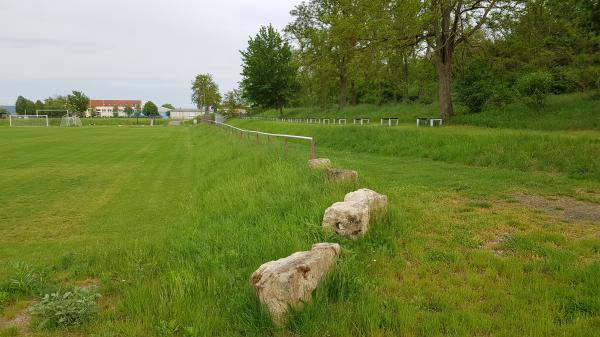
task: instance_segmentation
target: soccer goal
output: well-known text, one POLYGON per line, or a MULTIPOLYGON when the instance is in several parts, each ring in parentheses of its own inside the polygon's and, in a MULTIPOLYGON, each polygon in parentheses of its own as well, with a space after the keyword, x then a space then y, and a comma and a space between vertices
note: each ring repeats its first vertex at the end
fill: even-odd
POLYGON ((48 115, 9 115, 9 125, 12 127, 49 127, 49 122, 48 115))
POLYGON ((68 115, 62 117, 60 126, 63 127, 81 127, 82 125, 81 119, 79 117, 73 116, 68 116, 68 115))

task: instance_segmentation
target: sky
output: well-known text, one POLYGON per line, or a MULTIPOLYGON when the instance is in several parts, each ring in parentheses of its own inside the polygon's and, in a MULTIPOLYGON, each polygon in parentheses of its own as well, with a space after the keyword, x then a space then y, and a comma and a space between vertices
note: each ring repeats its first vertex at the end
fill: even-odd
POLYGON ((81 90, 92 99, 133 99, 150 100, 160 105, 170 103, 178 107, 192 107, 190 84, 197 73, 211 73, 222 94, 236 87, 241 78, 241 59, 239 51, 245 49, 249 38, 257 33, 261 25, 271 24, 280 31, 291 19, 289 12, 301 0, 55 0, 0 0, 0 105, 13 105, 19 94, 34 100, 60 94, 65 95, 74 90, 81 90))

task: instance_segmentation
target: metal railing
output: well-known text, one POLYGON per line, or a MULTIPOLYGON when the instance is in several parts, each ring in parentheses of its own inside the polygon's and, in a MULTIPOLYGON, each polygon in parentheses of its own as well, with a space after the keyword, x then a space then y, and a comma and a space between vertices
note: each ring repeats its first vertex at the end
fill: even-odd
POLYGON ((229 124, 214 121, 210 120, 200 120, 202 122, 229 130, 231 130, 232 134, 239 132, 241 140, 244 134, 247 134, 249 140, 251 134, 256 134, 256 144, 259 145, 260 143, 260 135, 267 137, 267 142, 270 142, 270 137, 279 138, 284 138, 284 150, 286 154, 288 151, 288 139, 295 139, 306 140, 310 142, 311 148, 311 159, 315 159, 315 142, 313 137, 293 135, 271 133, 253 130, 248 130, 239 128, 229 124))

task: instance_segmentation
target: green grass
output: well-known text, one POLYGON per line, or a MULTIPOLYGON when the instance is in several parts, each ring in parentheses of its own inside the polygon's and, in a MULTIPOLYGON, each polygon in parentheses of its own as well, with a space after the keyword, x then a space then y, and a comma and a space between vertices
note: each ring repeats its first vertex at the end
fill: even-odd
MULTIPOLYGON (((577 93, 568 95, 549 96, 545 107, 538 109, 533 109, 518 101, 504 108, 489 106, 480 113, 467 113, 467 109, 459 104, 455 104, 457 115, 446 123, 499 128, 534 129, 541 130, 600 130, 600 112, 598 108, 600 100, 592 99, 593 93, 577 93)), ((365 117, 378 124, 381 117, 394 117, 399 118, 400 123, 414 124, 416 117, 439 116, 439 107, 438 103, 426 104, 405 104, 375 105, 365 105, 349 106, 342 109, 332 108, 328 109, 312 108, 289 108, 284 110, 284 116, 292 118, 314 117, 325 118, 348 118, 350 123, 352 118, 365 117)), ((258 115, 273 117, 279 116, 279 112, 275 110, 268 110, 258 115)))
POLYGON ((600 130, 600 99, 596 98, 592 98, 594 94, 586 93, 579 93, 575 94, 550 96, 546 106, 538 110, 529 108, 523 104, 513 104, 503 108, 492 108, 485 110, 479 114, 462 114, 454 118, 452 122, 458 124, 466 124, 486 127, 503 128, 531 129, 548 130, 600 130))
MULTIPOLYGON (((286 156, 279 141, 259 145, 208 126, 161 128, 0 128, 0 282, 12 278, 10 262, 23 261, 48 271, 52 284, 75 285, 91 279, 99 284, 100 314, 93 323, 74 330, 45 331, 25 327, 0 333, 5 335, 76 336, 183 336, 184 327, 194 336, 475 336, 593 336, 600 326, 600 241, 597 236, 597 224, 564 222, 511 201, 515 192, 568 196, 600 202, 600 184, 593 174, 573 177, 562 161, 595 158, 547 156, 540 160, 560 169, 551 171, 517 167, 498 158, 472 163, 424 155, 410 147, 423 141, 443 144, 446 134, 454 140, 446 149, 473 147, 476 140, 488 145, 514 138, 516 134, 471 128, 399 129, 379 138, 375 129, 302 128, 280 123, 240 123, 244 126, 293 132, 299 131, 317 135, 318 154, 331 158, 336 165, 358 170, 360 177, 358 184, 332 184, 320 173, 306 169, 309 146, 292 142, 286 156), (320 241, 339 242, 343 248, 342 258, 302 312, 293 313, 285 327, 274 327, 249 288, 249 276, 260 264, 305 249, 320 241), (389 211, 362 240, 349 241, 322 233, 320 223, 325 208, 351 190, 364 186, 389 195, 389 211), (500 234, 509 238, 498 246, 506 253, 500 256, 487 247, 500 234), (363 136, 370 137, 387 151, 363 149, 363 136), (409 138, 402 148, 395 143, 409 138)), ((597 145, 597 133, 560 134, 524 132, 520 143, 544 144, 584 147, 597 145)))
POLYGON ((399 158, 425 158, 439 161, 484 167, 493 167, 515 169, 526 171, 541 171, 549 173, 565 173, 573 177, 587 178, 600 181, 600 133, 591 131, 581 132, 560 132, 509 130, 491 130, 482 128, 455 126, 448 126, 441 128, 434 128, 409 126, 393 127, 341 125, 321 125, 296 123, 235 120, 231 122, 243 128, 311 136, 315 137, 317 148, 322 147, 350 153, 370 153, 399 158))
MULTIPOLYGON (((84 126, 116 126, 120 125, 124 126, 126 125, 149 126, 149 119, 145 118, 113 118, 81 118, 82 124, 84 126)), ((49 124, 52 126, 60 126, 61 118, 49 118, 49 124)), ((168 124, 168 119, 160 119, 156 118, 155 121, 155 125, 164 125, 168 124)), ((0 119, 0 126, 9 126, 9 119, 0 119)))

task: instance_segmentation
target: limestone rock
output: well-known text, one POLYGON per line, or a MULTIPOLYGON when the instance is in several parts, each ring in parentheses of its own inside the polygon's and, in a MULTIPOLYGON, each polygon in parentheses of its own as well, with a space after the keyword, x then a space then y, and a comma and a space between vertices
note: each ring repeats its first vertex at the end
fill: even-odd
POLYGON ((339 234, 354 239, 361 235, 363 235, 367 232, 369 223, 369 209, 368 204, 361 202, 356 202, 351 201, 347 202, 337 202, 325 210, 322 226, 326 229, 334 229, 339 234))
POLYGON ((308 161, 309 168, 314 169, 327 169, 331 167, 331 161, 327 158, 315 158, 317 159, 312 159, 308 161))
POLYGON ((282 323, 283 316, 290 307, 300 309, 305 302, 310 300, 312 291, 316 288, 323 277, 334 264, 341 251, 340 246, 335 243, 319 243, 312 246, 310 251, 297 252, 287 257, 261 265, 252 275, 250 281, 253 288, 261 303, 266 306, 270 313, 274 323, 282 323))
POLYGON ((328 178, 334 181, 353 181, 357 180, 358 176, 357 172, 353 170, 341 169, 334 168, 330 168, 327 171, 328 178))
POLYGON ((344 201, 349 202, 360 202, 368 204, 370 214, 371 216, 379 214, 383 214, 387 209, 387 196, 378 193, 369 189, 363 188, 356 191, 346 194, 344 201))

